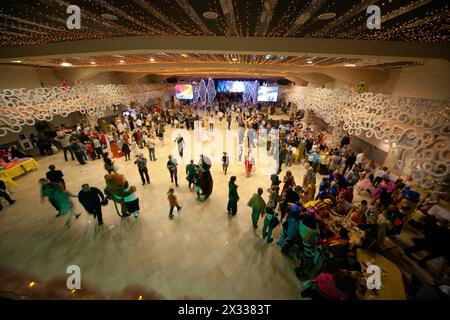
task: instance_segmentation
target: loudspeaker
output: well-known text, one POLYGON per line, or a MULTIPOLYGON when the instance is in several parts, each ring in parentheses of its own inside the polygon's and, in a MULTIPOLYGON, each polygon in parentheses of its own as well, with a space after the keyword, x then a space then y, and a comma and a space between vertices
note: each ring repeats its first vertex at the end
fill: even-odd
POLYGON ((175 77, 171 77, 166 79, 167 83, 177 83, 178 79, 175 77))

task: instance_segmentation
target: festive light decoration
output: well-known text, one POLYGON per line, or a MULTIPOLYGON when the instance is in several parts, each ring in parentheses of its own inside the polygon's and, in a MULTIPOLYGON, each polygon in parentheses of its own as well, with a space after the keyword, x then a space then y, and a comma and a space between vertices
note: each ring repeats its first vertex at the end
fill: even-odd
POLYGON ((199 94, 199 86, 197 82, 195 80, 193 83, 192 81, 193 91, 193 102, 197 102, 200 97, 199 94))
POLYGON ((359 93, 348 90, 336 90, 295 86, 284 89, 284 95, 287 101, 293 102, 301 109, 314 111, 317 116, 332 126, 342 126, 343 130, 349 134, 358 136, 363 135, 368 138, 374 137, 380 140, 386 140, 391 146, 391 150, 398 158, 397 164, 402 174, 411 176, 415 182, 428 189, 436 188, 438 184, 450 174, 450 161, 449 157, 450 147, 449 139, 450 135, 450 100, 442 101, 393 96, 369 93, 359 93))
POLYGON ((214 82, 214 80, 210 78, 208 80, 207 90, 207 94, 208 102, 211 106, 216 96, 216 92, 214 82))
POLYGON ((82 29, 73 32, 65 27, 64 15, 55 16, 53 12, 65 12, 67 1, 53 0, 51 1, 28 1, 18 4, 13 1, 5 1, 0 9, 0 17, 8 27, 1 30, 0 46, 25 46, 75 40, 113 38, 111 37, 148 35, 163 36, 185 35, 254 36, 281 37, 292 36, 312 38, 358 39, 373 40, 395 40, 443 43, 449 42, 449 34, 444 26, 450 10, 446 1, 411 0, 407 3, 400 1, 385 1, 379 4, 383 14, 382 30, 367 30, 365 8, 374 1, 347 0, 344 7, 342 1, 309 0, 305 1, 292 0, 278 1, 237 1, 227 0, 189 1, 185 0, 169 1, 108 1, 80 0, 76 2, 82 9, 82 29), (218 16, 213 23, 206 24, 201 15, 206 11, 216 12, 218 16), (336 18, 324 21, 313 18, 327 12, 333 12, 337 14, 336 18), (115 16, 118 20, 107 20, 107 16, 115 16), (266 9, 270 2, 270 10, 266 9), (268 18, 260 20, 263 16, 268 18))
POLYGON ((251 97, 253 104, 256 104, 257 102, 258 92, 259 86, 260 86, 258 81, 256 79, 253 84, 251 97))
POLYGON ((32 125, 37 121, 51 121, 54 115, 67 116, 72 112, 78 111, 89 116, 98 118, 102 117, 106 108, 113 108, 113 105, 123 104, 128 105, 132 102, 144 104, 150 99, 161 98, 164 91, 173 89, 173 86, 164 84, 128 85, 98 85, 82 82, 77 82, 75 86, 61 87, 50 87, 30 89, 0 89, 0 136, 4 136, 9 132, 19 133, 24 125, 32 125))
POLYGON ((202 79, 200 82, 199 91, 199 95, 201 99, 201 100, 204 104, 206 101, 207 90, 206 85, 204 80, 202 79))
POLYGON ((243 101, 244 104, 248 104, 250 102, 253 88, 252 83, 248 81, 245 81, 244 84, 244 89, 242 97, 243 101))
MULTIPOLYGON (((40 59, 36 58, 24 59, 20 65, 40 67, 51 67, 60 68, 62 64, 80 68, 105 67, 130 66, 140 66, 151 65, 154 72, 158 72, 161 70, 166 70, 174 64, 188 64, 197 68, 196 64, 214 63, 224 65, 228 67, 230 63, 237 65, 236 68, 239 68, 238 64, 243 65, 276 65, 288 67, 293 66, 301 66, 310 65, 314 62, 314 67, 323 68, 330 68, 346 66, 357 66, 361 68, 376 70, 392 70, 409 68, 424 65, 420 62, 416 61, 397 61, 390 59, 386 60, 370 59, 341 58, 317 57, 313 60, 305 56, 263 55, 235 55, 231 58, 226 54, 194 54, 184 57, 175 53, 154 53, 155 58, 149 58, 147 53, 131 54, 126 52, 121 55, 87 56, 79 57, 53 57, 49 59, 40 59), (158 65, 161 69, 155 68, 156 60, 158 65)), ((18 64, 12 61, 7 63, 10 66, 18 67, 18 64)), ((181 66, 180 71, 184 70, 185 66, 181 66)))

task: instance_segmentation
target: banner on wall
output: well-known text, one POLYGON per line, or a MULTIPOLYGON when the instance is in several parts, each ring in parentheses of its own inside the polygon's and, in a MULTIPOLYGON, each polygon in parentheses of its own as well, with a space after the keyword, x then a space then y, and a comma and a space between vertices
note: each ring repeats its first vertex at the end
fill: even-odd
POLYGON ((22 150, 26 150, 33 149, 33 146, 30 140, 23 134, 20 134, 18 135, 19 139, 19 143, 21 147, 22 150))

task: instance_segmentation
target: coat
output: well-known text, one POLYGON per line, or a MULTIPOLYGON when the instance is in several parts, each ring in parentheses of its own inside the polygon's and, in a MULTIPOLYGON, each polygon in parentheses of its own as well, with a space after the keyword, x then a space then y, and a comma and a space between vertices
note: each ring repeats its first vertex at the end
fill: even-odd
POLYGON ((263 214, 265 210, 266 204, 264 200, 259 194, 255 193, 249 201, 247 205, 258 212, 259 214, 263 214))
POLYGON ((238 202, 237 201, 239 200, 239 196, 237 190, 237 185, 231 182, 229 182, 229 194, 228 196, 230 201, 238 202))

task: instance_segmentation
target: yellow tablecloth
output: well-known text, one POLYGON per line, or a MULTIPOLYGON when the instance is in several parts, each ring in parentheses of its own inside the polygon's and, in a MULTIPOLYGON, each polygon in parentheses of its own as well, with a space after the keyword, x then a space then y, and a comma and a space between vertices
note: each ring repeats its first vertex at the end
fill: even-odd
POLYGON ((358 294, 362 296, 358 298, 365 300, 406 300, 406 295, 402 275, 400 270, 394 263, 382 256, 374 252, 363 249, 357 249, 357 259, 361 264, 363 273, 365 274, 366 268, 365 264, 369 263, 377 265, 381 268, 382 272, 381 280, 382 286, 381 290, 377 290, 375 295, 372 295, 372 290, 367 290, 363 297, 358 290, 358 294))
POLYGON ((23 174, 29 171, 37 169, 39 166, 38 162, 33 158, 31 158, 23 162, 18 163, 17 165, 11 168, 3 170, 3 171, 10 179, 14 179, 14 178, 23 174))
POLYGON ((0 180, 4 181, 6 185, 8 188, 12 188, 17 187, 17 183, 3 170, 0 170, 0 180))

